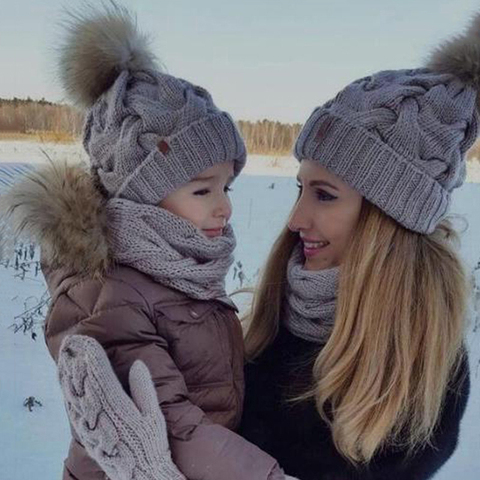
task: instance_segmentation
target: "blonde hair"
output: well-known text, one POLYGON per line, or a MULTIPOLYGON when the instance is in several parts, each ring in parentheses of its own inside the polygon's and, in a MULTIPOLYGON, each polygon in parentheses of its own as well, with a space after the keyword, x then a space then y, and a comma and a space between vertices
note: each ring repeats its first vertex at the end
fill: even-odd
MULTIPOLYGON (((331 336, 317 357, 313 367, 313 386, 300 399, 314 398, 318 413, 330 426, 337 450, 354 464, 369 462, 376 452, 389 445, 403 446, 410 452, 429 442, 440 415, 446 392, 462 358, 468 285, 463 267, 454 248, 457 236, 449 221, 444 220, 429 236, 407 230, 370 203, 364 201, 357 229, 348 247, 341 265, 335 323, 331 336)), ((288 258, 298 239, 298 235, 285 229, 274 245, 254 297, 245 340, 247 359, 253 360, 272 342, 279 328, 288 258)))

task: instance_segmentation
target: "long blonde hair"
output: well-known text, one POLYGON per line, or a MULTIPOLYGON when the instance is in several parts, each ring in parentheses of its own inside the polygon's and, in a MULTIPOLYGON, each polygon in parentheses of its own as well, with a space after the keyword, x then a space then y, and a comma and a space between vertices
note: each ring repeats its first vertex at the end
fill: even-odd
MULTIPOLYGON (((405 447, 411 452, 430 441, 439 417, 450 379, 454 376, 462 358, 468 285, 463 267, 454 247, 457 237, 449 221, 443 221, 431 235, 423 235, 407 230, 370 203, 364 201, 357 229, 348 247, 341 266, 335 322, 331 336, 313 364, 313 386, 300 399, 314 398, 319 415, 330 425, 334 442, 339 452, 353 463, 367 463, 382 448, 393 445, 405 447)), ((274 339, 279 327, 288 259, 299 236, 285 228, 274 245, 254 297, 245 340, 247 360, 255 359, 274 339)))

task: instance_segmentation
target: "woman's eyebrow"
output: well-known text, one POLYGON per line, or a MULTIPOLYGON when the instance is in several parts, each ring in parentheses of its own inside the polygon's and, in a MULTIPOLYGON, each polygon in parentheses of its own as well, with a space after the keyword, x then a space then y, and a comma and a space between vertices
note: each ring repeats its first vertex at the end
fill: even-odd
MULTIPOLYGON (((309 186, 315 187, 318 186, 327 186, 337 191, 339 191, 339 188, 325 180, 310 180, 312 181, 308 182, 309 186)), ((302 183, 301 179, 298 177, 296 178, 297 182, 302 183)))
POLYGON ((327 186, 337 191, 339 191, 338 187, 337 187, 330 183, 324 180, 313 180, 309 182, 310 187, 311 186, 327 186))

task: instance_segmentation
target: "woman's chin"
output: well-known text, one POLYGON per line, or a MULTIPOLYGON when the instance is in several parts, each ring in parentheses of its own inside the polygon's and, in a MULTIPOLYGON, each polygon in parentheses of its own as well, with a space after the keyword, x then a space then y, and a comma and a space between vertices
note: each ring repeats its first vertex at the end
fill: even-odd
POLYGON ((336 262, 331 259, 323 257, 318 258, 310 257, 305 259, 304 265, 304 269, 310 271, 315 271, 329 269, 337 266, 336 262))

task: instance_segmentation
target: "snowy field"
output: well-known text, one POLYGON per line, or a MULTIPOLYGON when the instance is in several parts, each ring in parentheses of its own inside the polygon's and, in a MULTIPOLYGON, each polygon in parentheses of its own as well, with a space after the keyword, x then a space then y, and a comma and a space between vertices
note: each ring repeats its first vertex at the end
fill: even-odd
MULTIPOLYGON (((32 328, 38 337, 33 341, 31 334, 15 333, 12 324, 22 322, 16 316, 38 304, 46 288, 40 274, 35 275, 38 251, 31 260, 28 245, 19 259, 19 269, 15 271, 15 261, 8 266, 0 266, 0 480, 21 480, 33 478, 40 480, 55 480, 61 478, 62 462, 68 449, 69 431, 56 378, 55 367, 44 344, 40 323, 32 328), (34 397, 32 412, 23 404, 28 397, 34 397), (21 266, 24 261, 30 264, 24 273, 21 266)), ((228 277, 228 291, 254 282, 271 244, 285 222, 297 192, 295 184, 296 161, 291 158, 254 157, 249 158, 245 173, 235 182, 231 196, 234 207, 233 223, 237 233, 238 245, 235 264, 228 277)), ((468 338, 471 366, 471 394, 466 414, 462 423, 460 444, 455 454, 434 480, 478 480, 480 468, 480 292, 477 286, 475 307, 472 303, 470 334, 468 338)), ((480 162, 473 162, 469 168, 469 182, 454 195, 452 210, 466 218, 469 226, 462 236, 462 255, 480 288, 480 268, 475 269, 480 263, 480 216, 477 209, 480 204, 480 162)), ((54 161, 62 158, 79 159, 83 155, 78 145, 63 146, 41 145, 25 142, 0 142, 0 192, 21 167, 12 163, 34 164, 45 160, 41 147, 54 161)), ((40 318, 44 312, 41 311, 33 318, 40 318)))
MULTIPOLYGON (((44 163, 49 158, 53 160, 58 160, 67 158, 72 161, 86 159, 86 155, 81 144, 77 143, 64 145, 60 145, 53 143, 39 143, 31 141, 0 141, 0 163, 29 163, 33 164, 44 163)), ((298 163, 293 157, 283 156, 272 157, 255 155, 251 155, 243 172, 248 175, 275 176, 296 176, 298 163)), ((480 183, 480 160, 467 163, 467 181, 470 182, 480 183)))

